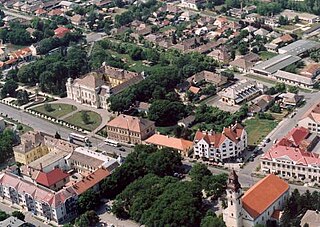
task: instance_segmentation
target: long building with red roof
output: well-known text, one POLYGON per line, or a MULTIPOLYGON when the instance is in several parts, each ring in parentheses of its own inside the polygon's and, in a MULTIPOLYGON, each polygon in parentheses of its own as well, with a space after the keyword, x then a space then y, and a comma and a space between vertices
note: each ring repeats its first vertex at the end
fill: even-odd
POLYGON ((261 168, 263 172, 268 173, 273 173, 279 175, 284 178, 289 180, 302 181, 313 181, 320 182, 320 157, 317 153, 309 151, 310 146, 314 147, 318 141, 318 137, 311 134, 308 129, 301 127, 292 129, 285 137, 281 139, 274 145, 260 158, 261 168))
POLYGON ((227 128, 224 128, 222 133, 217 133, 210 131, 211 132, 205 131, 197 131, 195 135, 193 148, 194 150, 194 157, 205 158, 216 161, 222 161, 226 159, 233 158, 239 156, 247 146, 247 134, 243 126, 238 123, 227 128))

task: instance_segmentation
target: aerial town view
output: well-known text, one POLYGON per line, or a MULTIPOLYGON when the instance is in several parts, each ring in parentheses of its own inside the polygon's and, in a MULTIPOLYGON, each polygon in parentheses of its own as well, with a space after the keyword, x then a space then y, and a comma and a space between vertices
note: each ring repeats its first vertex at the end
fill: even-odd
POLYGON ((43 227, 48 226, 81 227, 320 227, 320 0, 65 0, 0 0, 0 227, 43 227))

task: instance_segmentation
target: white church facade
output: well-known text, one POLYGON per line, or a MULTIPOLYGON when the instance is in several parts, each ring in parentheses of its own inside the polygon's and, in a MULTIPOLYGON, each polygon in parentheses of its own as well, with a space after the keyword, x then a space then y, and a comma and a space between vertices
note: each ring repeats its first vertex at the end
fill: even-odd
POLYGON ((238 180, 238 176, 233 170, 228 178, 227 193, 227 207, 223 212, 223 219, 227 227, 252 227, 258 224, 266 225, 268 220, 279 222, 282 210, 286 201, 289 197, 289 185, 284 181, 275 175, 270 174, 258 182, 245 193, 243 194, 241 186, 238 180))

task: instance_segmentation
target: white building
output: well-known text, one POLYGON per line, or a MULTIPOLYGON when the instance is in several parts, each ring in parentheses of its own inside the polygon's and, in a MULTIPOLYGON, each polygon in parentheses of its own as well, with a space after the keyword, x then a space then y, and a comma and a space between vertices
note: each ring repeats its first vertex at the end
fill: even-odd
POLYGON ((252 227, 258 224, 266 225, 267 220, 272 220, 279 221, 280 212, 289 196, 289 185, 278 177, 272 174, 268 175, 253 186, 249 190, 243 194, 241 186, 238 180, 238 177, 234 170, 229 175, 227 187, 227 194, 228 206, 223 212, 223 219, 227 227, 252 227))
POLYGON ((251 80, 244 79, 233 85, 225 89, 218 93, 220 97, 220 101, 228 105, 233 105, 231 106, 237 105, 243 102, 249 101, 262 94, 263 94, 266 88, 264 85, 255 81, 251 80))
POLYGON ((312 132, 314 132, 318 134, 320 134, 320 103, 317 103, 308 110, 299 121, 298 124, 298 125, 308 129, 312 132))
POLYGON ((238 123, 230 127, 226 128, 225 127, 222 133, 209 132, 205 132, 197 131, 194 139, 194 143, 193 147, 194 151, 194 157, 205 158, 210 160, 219 161, 223 161, 226 159, 237 157, 242 153, 247 146, 247 134, 245 129, 238 123))
POLYGON ((82 78, 78 78, 74 80, 69 78, 66 84, 67 97, 79 103, 89 105, 96 108, 100 108, 107 109, 107 100, 111 95, 116 94, 122 92, 126 88, 139 82, 143 80, 143 76, 140 74, 121 69, 116 68, 108 66, 103 66, 102 68, 94 72, 89 73, 82 78))
POLYGON ((200 0, 181 0, 181 6, 184 7, 196 10, 199 10, 199 7, 197 7, 205 2, 206 1, 200 0))

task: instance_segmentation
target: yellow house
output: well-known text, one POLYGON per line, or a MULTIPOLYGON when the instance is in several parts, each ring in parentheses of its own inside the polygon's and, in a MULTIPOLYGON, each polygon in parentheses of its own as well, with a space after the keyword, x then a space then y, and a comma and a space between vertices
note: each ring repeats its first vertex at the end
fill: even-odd
POLYGON ((45 155, 49 152, 48 148, 44 145, 44 135, 43 135, 39 132, 33 132, 31 131, 26 133, 21 136, 21 144, 13 148, 14 152, 15 161, 26 165, 41 157, 45 155))
POLYGON ((36 160, 49 153, 49 152, 53 152, 61 150, 70 153, 78 146, 70 143, 66 141, 52 137, 53 136, 45 135, 40 132, 27 132, 21 136, 21 144, 13 148, 14 152, 15 161, 26 165, 36 160))
POLYGON ((111 86, 111 87, 115 87, 129 80, 138 76, 140 74, 133 72, 108 66, 105 66, 105 77, 109 82, 111 86))

